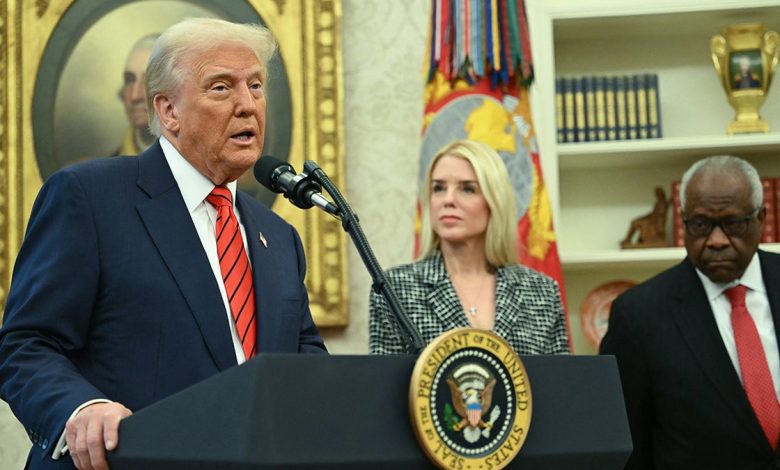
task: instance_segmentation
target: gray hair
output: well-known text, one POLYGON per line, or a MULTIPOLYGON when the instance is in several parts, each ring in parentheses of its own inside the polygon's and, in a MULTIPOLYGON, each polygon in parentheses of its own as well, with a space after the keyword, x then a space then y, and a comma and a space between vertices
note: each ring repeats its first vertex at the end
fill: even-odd
POLYGON ((222 45, 233 43, 243 44, 252 49, 264 67, 264 80, 267 75, 267 65, 277 49, 277 43, 269 29, 257 24, 241 24, 213 18, 188 18, 170 27, 162 33, 153 46, 146 71, 144 82, 146 101, 151 133, 159 137, 161 133, 161 125, 153 105, 154 97, 161 93, 174 93, 182 83, 188 71, 182 64, 183 58, 188 55, 217 49, 222 45))
POLYGON ((693 178, 701 172, 705 170, 710 171, 714 171, 726 174, 733 174, 734 171, 741 173, 747 180, 751 188, 751 201, 754 209, 761 207, 763 202, 763 187, 757 170, 749 163, 741 158, 725 155, 707 157, 696 162, 683 174, 680 190, 680 205, 684 211, 688 185, 693 178))

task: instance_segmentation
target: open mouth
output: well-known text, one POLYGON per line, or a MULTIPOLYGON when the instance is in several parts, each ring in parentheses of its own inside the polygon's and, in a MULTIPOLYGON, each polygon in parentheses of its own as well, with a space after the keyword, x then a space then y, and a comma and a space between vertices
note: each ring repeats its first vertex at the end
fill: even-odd
POLYGON ((254 132, 250 131, 243 131, 245 132, 238 133, 231 136, 231 138, 236 140, 240 142, 250 142, 254 137, 254 132))

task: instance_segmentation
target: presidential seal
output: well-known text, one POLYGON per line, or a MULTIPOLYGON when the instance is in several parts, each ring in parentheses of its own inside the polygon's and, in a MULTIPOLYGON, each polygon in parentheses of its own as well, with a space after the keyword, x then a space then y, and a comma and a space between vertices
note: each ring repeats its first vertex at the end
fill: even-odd
POLYGON ((523 363, 505 340, 492 332, 469 328, 461 328, 444 333, 426 347, 416 362, 410 386, 410 410, 413 427, 418 441, 429 459, 441 469, 501 469, 510 463, 520 450, 528 433, 532 407, 530 386, 523 363))

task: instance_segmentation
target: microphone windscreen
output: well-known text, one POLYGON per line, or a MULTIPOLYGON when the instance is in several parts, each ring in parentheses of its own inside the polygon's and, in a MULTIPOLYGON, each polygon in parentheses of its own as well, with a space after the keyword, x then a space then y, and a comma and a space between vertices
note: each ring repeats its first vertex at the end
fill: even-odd
POLYGON ((272 156, 268 155, 261 157, 256 163, 254 167, 254 175, 257 181, 265 187, 272 191, 277 192, 274 188, 274 182, 272 181, 272 177, 276 169, 282 166, 289 166, 287 163, 283 162, 272 156))

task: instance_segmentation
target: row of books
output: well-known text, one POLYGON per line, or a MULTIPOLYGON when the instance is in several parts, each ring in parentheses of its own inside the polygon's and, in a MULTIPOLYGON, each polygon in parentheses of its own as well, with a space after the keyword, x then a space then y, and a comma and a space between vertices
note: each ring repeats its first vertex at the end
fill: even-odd
MULTIPOLYGON (((780 177, 762 177, 761 180, 763 188, 763 204, 766 209, 766 215, 760 241, 762 243, 775 243, 780 242, 780 177)), ((684 246, 684 240, 685 228, 682 221, 682 216, 680 202, 680 181, 674 181, 671 186, 671 196, 673 223, 673 232, 672 241, 675 246, 684 246)))
POLYGON ((556 104, 557 136, 558 142, 583 142, 657 138, 662 138, 660 106, 657 74, 639 74, 630 76, 590 76, 571 78, 556 78, 556 104))

